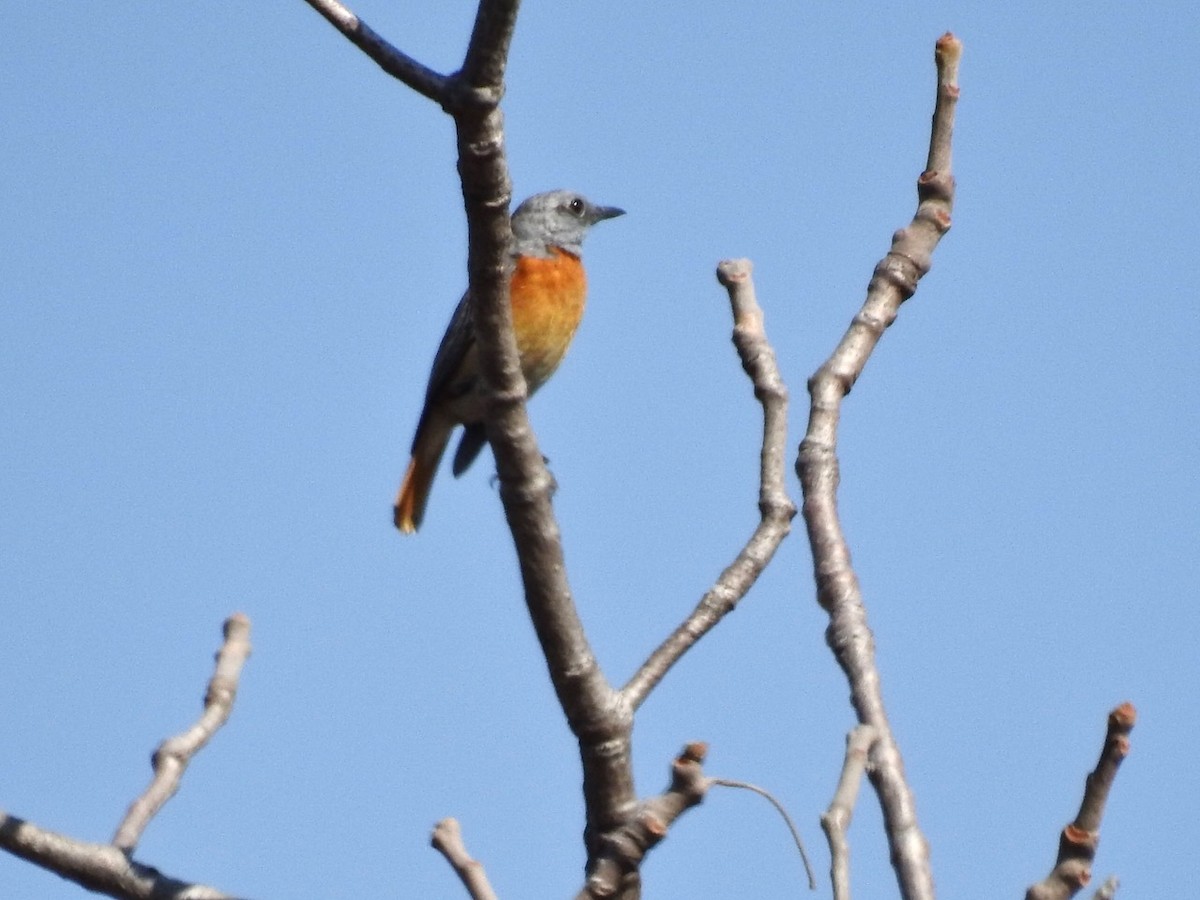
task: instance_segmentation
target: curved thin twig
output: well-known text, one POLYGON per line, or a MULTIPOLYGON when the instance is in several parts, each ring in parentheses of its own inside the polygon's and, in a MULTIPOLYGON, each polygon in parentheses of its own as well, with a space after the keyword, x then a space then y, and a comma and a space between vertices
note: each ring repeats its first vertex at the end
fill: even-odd
POLYGON ((704 595, 688 618, 652 653, 620 692, 630 706, 636 710, 682 655, 738 605, 765 568, 788 533, 797 509, 786 492, 785 471, 788 394, 765 331, 762 312, 756 301, 750 260, 724 260, 717 268, 717 278, 728 292, 734 319, 733 342, 763 410, 763 435, 760 455, 759 524, 743 549, 704 595))
MULTIPOLYGON (((1130 747, 1129 736, 1136 722, 1136 710, 1131 703, 1126 702, 1114 709, 1108 716, 1105 741, 1096 768, 1087 776, 1084 794, 1078 814, 1073 822, 1065 826, 1061 834, 1056 866, 1044 880, 1031 886, 1026 893, 1026 900, 1067 900, 1088 884, 1091 878, 1091 866, 1099 841, 1099 832, 1108 796, 1121 763, 1128 754, 1130 747)), ((1115 879, 1109 879, 1114 882, 1111 891, 1116 892, 1115 879)))
POLYGON ((792 818, 780 801, 768 791, 758 786, 748 782, 737 780, 721 778, 712 778, 708 780, 711 785, 718 785, 733 788, 748 790, 761 796, 770 802, 786 823, 801 858, 807 877, 810 890, 816 890, 816 879, 800 834, 792 818))
POLYGON ((902 302, 915 292, 918 281, 930 268, 932 252, 950 226, 954 189, 951 160, 953 120, 958 94, 957 71, 963 45, 948 33, 937 41, 935 56, 939 76, 927 167, 918 180, 919 205, 912 223, 895 234, 889 254, 876 266, 864 304, 832 355, 810 380, 811 412, 796 467, 804 493, 803 511, 812 550, 818 601, 831 617, 826 639, 850 683, 852 704, 860 722, 872 725, 877 731, 869 773, 882 807, 893 863, 904 900, 935 896, 927 842, 918 825, 913 794, 904 776, 902 759, 887 719, 865 606, 837 511, 837 432, 841 406, 885 329, 894 321, 902 302))
POLYGON ((183 774, 191 760, 226 722, 231 714, 242 669, 251 652, 249 618, 241 613, 235 613, 223 624, 224 643, 216 655, 215 671, 207 686, 202 715, 198 721, 186 731, 163 741, 152 755, 154 776, 146 790, 132 803, 114 835, 112 844, 126 853, 132 853, 148 824, 163 806, 178 790, 183 774))

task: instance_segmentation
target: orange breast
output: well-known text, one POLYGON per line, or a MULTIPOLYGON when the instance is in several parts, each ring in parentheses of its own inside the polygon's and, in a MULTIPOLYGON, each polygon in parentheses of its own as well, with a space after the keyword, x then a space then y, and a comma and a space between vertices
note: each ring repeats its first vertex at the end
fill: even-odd
POLYGON ((562 361, 583 315, 586 295, 586 279, 582 264, 577 257, 553 248, 551 258, 520 257, 516 264, 510 287, 514 327, 524 375, 531 393, 546 381, 562 361))

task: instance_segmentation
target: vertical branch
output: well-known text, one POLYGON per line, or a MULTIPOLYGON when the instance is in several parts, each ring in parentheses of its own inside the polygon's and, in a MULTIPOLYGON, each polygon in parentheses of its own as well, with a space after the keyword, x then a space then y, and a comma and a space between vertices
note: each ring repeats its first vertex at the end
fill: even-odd
POLYGON ((551 503, 553 487, 526 412, 527 387, 520 366, 508 296, 512 248, 510 217, 511 185, 505 150, 503 117, 500 107, 509 52, 520 0, 481 0, 461 69, 444 77, 418 64, 374 33, 338 0, 306 0, 352 42, 407 85, 439 103, 455 119, 458 163, 468 227, 468 267, 470 302, 481 371, 486 387, 486 427, 499 475, 500 493, 516 550, 528 609, 560 704, 579 745, 583 768, 589 866, 593 864, 602 845, 601 835, 618 827, 635 808, 631 753, 632 711, 606 681, 586 638, 568 584, 560 534, 551 503))
POLYGON ((876 733, 869 773, 882 807, 893 862, 904 899, 934 897, 927 842, 918 826, 913 795, 906 781, 900 753, 888 723, 865 606, 838 515, 836 491, 838 486, 837 433, 842 401, 856 381, 885 329, 896 319, 901 303, 915 292, 918 281, 929 269, 933 250, 950 226, 954 189, 950 152, 954 112, 958 95, 957 74, 962 45, 952 34, 945 34, 936 44, 937 92, 927 167, 918 180, 919 206, 911 224, 895 234, 890 252, 876 267, 863 306, 834 352, 809 381, 811 404, 807 433, 801 444, 797 467, 804 494, 803 512, 812 549, 818 601, 831 617, 826 638, 851 687, 851 700, 860 723, 872 726, 876 733))
POLYGON ((499 476, 501 497, 519 561, 527 605, 560 705, 579 744, 583 773, 589 866, 601 849, 600 835, 620 825, 636 805, 631 756, 632 712, 607 682, 587 640, 568 583, 560 533, 552 508, 553 481, 545 465, 525 408, 527 391, 514 338, 508 288, 512 238, 508 210, 511 188, 504 148, 503 117, 498 105, 503 93, 507 54, 519 4, 516 0, 484 0, 480 5, 467 55, 456 80, 460 82, 453 111, 458 134, 459 170, 468 220, 470 285, 481 371, 488 387, 486 425, 499 476))

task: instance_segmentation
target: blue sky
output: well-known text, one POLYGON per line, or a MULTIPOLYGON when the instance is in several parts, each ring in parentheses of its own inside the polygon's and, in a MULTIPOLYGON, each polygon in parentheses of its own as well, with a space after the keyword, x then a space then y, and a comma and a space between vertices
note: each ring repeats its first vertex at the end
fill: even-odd
MULTIPOLYGON (((567 186, 630 211, 589 237, 590 307, 567 363, 530 409, 560 487, 556 500, 576 600, 608 677, 622 683, 735 554, 755 523, 758 410, 729 342, 729 308, 712 272, 721 257, 751 256, 767 326, 793 397, 792 448, 805 423, 805 381, 842 334, 891 235, 912 216, 933 99, 932 43, 948 29, 965 41, 955 158, 959 189, 953 229, 848 401, 842 431, 842 510, 878 643, 885 692, 944 896, 1014 897, 1047 871, 1100 747, 1106 712, 1128 698, 1141 715, 1106 816, 1096 874, 1119 873, 1128 896, 1167 896, 1196 838, 1198 710, 1200 364, 1197 10, 1183 3, 1083 12, 1066 4, 753 4, 527 4, 514 44, 505 116, 516 196, 567 186)), ((232 721, 188 771, 182 791, 150 827, 138 856, 168 872, 253 897, 462 897, 462 889, 426 840, 435 820, 453 814, 503 897, 564 896, 578 888, 582 859, 578 761, 527 624, 488 454, 460 481, 441 473, 420 535, 401 539, 389 519, 436 342, 465 284, 465 239, 449 119, 382 73, 299 0, 266 4, 12 4, 1 40, 0 462, 0 596, 8 613, 0 637, 0 808, 80 838, 105 841, 149 774, 149 751, 195 717, 224 616, 241 609, 253 618, 255 648, 232 721)), ((634 740, 639 789, 661 790, 671 758, 687 740, 710 741, 709 772, 770 787, 798 819, 828 896, 819 818, 832 793, 851 716, 844 681, 826 649, 801 527, 742 606, 675 669, 641 711, 634 740)), ((719 791, 679 823, 645 868, 647 897, 796 897, 802 880, 785 828, 759 798, 719 791)), ((453 69, 470 30, 471 3, 356 4, 374 28, 435 69, 453 69)), ((895 894, 873 794, 862 795, 851 835, 858 896, 895 894)), ((5 895, 65 899, 83 892, 10 857, 0 857, 5 895)))

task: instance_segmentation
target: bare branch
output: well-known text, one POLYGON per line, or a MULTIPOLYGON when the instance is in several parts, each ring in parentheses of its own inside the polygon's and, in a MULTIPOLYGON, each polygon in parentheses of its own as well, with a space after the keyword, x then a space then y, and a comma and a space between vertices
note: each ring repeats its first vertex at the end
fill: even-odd
POLYGON ((585 887, 577 896, 577 900, 600 898, 635 896, 640 885, 638 873, 646 854, 666 837, 669 828, 682 813, 701 802, 713 781, 704 776, 702 765, 707 752, 707 745, 701 741, 687 744, 673 763, 671 782, 665 793, 641 801, 635 813, 618 828, 608 831, 602 837, 602 847, 589 871, 585 887))
POLYGON ((223 624, 224 643, 216 655, 215 671, 207 687, 202 716, 188 731, 162 741, 152 756, 154 776, 146 791, 131 804, 113 839, 114 846, 127 853, 132 852, 149 822, 178 789, 184 772, 194 755, 201 750, 230 717, 242 668, 251 651, 250 639, 250 620, 243 613, 236 613, 223 624))
POLYGON ((784 806, 775 796, 765 789, 751 783, 738 780, 719 778, 711 778, 710 784, 751 791, 768 800, 784 820, 801 857, 808 881, 810 890, 816 890, 816 880, 800 834, 794 822, 784 806))
POLYGON ((826 835, 831 855, 831 877, 834 900, 850 900, 850 870, 849 866, 850 850, 847 836, 863 775, 867 766, 869 751, 876 738, 876 731, 871 725, 859 724, 847 736, 846 752, 842 772, 830 806, 821 817, 821 826, 826 835))
POLYGON ((461 71, 446 79, 416 65, 376 36, 336 0, 307 0, 353 42, 412 87, 437 101, 455 118, 459 169, 468 226, 469 289, 481 371, 486 387, 486 430, 496 463, 501 496, 520 565, 526 602, 557 696, 581 750, 590 860, 601 832, 618 827, 636 807, 630 755, 632 711, 607 682, 588 643, 571 596, 559 532, 552 508, 553 480, 545 466, 526 412, 527 387, 520 367, 508 295, 512 245, 510 214, 511 186, 504 145, 503 117, 498 106, 504 92, 504 77, 519 0, 481 0, 461 71))
POLYGON ((189 730, 162 743, 154 754, 154 779, 144 794, 134 801, 118 829, 112 845, 94 844, 73 839, 0 812, 0 847, 92 891, 128 900, 214 900, 232 897, 213 888, 176 880, 133 860, 130 855, 149 821, 176 791, 181 777, 191 759, 227 720, 231 711, 242 667, 250 652, 250 621, 244 614, 236 613, 224 623, 224 642, 216 657, 215 672, 208 685, 202 717, 189 730))
POLYGON ((492 889, 482 865, 470 856, 462 839, 461 827, 456 819, 448 818, 437 823, 432 834, 431 845, 445 857, 462 881, 472 900, 497 900, 497 896, 492 889))
POLYGON ((904 776, 902 759, 887 720, 865 607, 837 512, 837 430, 842 401, 860 375, 873 348, 930 266, 932 251, 950 226, 954 189, 951 161, 951 142, 954 109, 958 96, 957 71, 963 45, 948 33, 937 41, 935 57, 938 71, 937 95, 927 167, 918 180, 919 207, 911 224, 895 234, 889 254, 876 266, 864 304, 836 349, 809 382, 811 402, 807 433, 801 444, 797 468, 804 494, 803 510, 813 556, 818 601, 831 617, 826 639, 850 683, 852 704, 861 723, 873 725, 877 733, 869 775, 881 802, 894 865, 903 897, 910 900, 935 896, 926 841, 917 824, 914 798, 904 776))
MULTIPOLYGON (((1136 721, 1136 710, 1131 703, 1126 702, 1114 709, 1108 717, 1106 738, 1096 768, 1087 776, 1083 800, 1075 820, 1064 828, 1061 834, 1056 865, 1046 879, 1029 887, 1025 900, 1066 900, 1087 885, 1091 878, 1091 866, 1099 841, 1099 832, 1108 796, 1120 765, 1129 752, 1130 746, 1129 736, 1136 721)), ((1110 891, 1116 892, 1115 878, 1114 883, 1110 891)))
POLYGON ((635 710, 683 654, 737 606, 761 574, 788 533, 797 509, 787 494, 785 484, 785 459, 788 395, 765 331, 762 312, 756 301, 750 260, 727 260, 718 265, 717 278, 728 291, 734 318, 733 342, 763 410, 763 438, 760 454, 759 525, 731 565, 724 570, 713 587, 704 595, 688 618, 656 649, 625 686, 621 693, 635 710))
POLYGON ((497 105, 502 94, 506 58, 518 6, 516 0, 483 0, 462 72, 476 101, 454 110, 458 136, 459 168, 468 220, 470 288, 481 372, 487 385, 486 430, 496 463, 502 501, 518 557, 527 606, 558 699, 580 748, 587 825, 585 831, 589 861, 595 857, 600 835, 623 824, 636 807, 631 758, 632 711, 606 681, 588 642, 568 584, 559 528, 552 509, 553 481, 545 465, 526 411, 527 387, 520 367, 508 295, 512 238, 508 209, 511 188, 505 154, 502 116, 497 105))
POLYGON ((424 66, 397 49, 363 22, 349 9, 337 0, 305 0, 311 6, 386 72, 421 94, 446 107, 451 101, 451 86, 450 79, 424 66))
POLYGON ((41 828, 26 821, 0 812, 0 847, 63 878, 92 891, 125 900, 234 900, 233 896, 207 886, 180 881, 164 875, 152 867, 137 863, 115 846, 84 842, 41 828))

